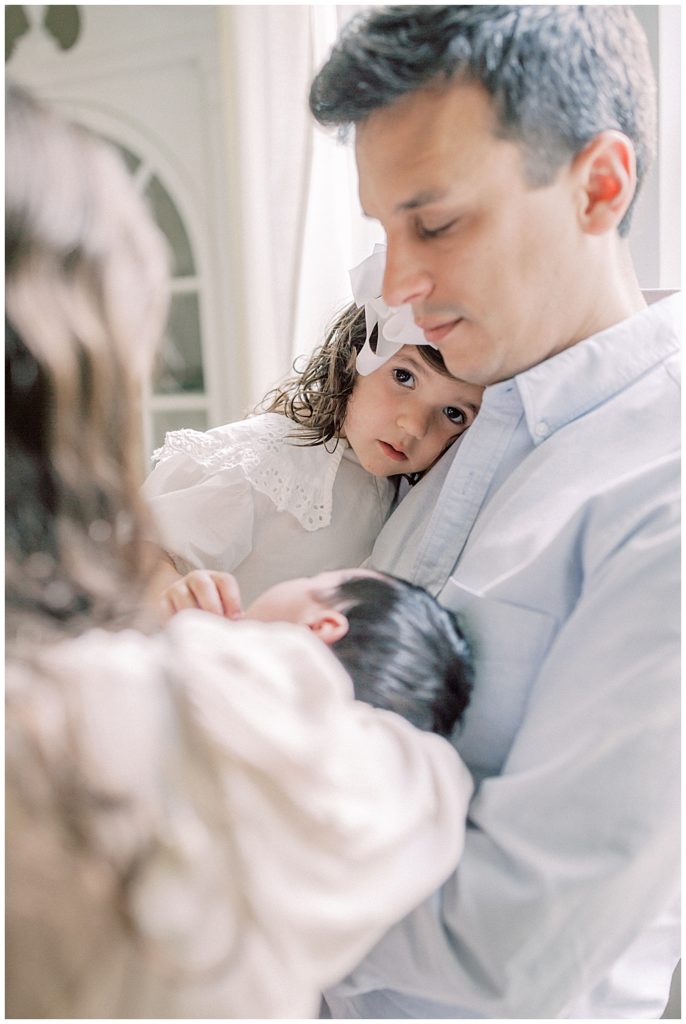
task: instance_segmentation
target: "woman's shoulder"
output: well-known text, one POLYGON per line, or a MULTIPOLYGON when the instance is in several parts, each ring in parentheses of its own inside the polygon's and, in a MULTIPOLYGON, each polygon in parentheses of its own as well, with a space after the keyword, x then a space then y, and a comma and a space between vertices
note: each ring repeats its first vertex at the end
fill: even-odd
MULTIPOLYGON (((130 680, 132 692, 139 692, 142 679, 152 683, 169 677, 168 668, 193 667, 193 674, 213 678, 218 661, 239 672, 269 674, 270 669, 291 659, 294 669, 304 656, 318 666, 317 657, 326 648, 318 641, 313 643, 309 632, 296 625, 281 623, 267 624, 250 620, 228 620, 196 609, 178 613, 163 627, 145 618, 145 625, 112 630, 95 626, 78 635, 59 638, 50 634, 46 641, 35 632, 30 646, 16 642, 11 645, 7 655, 8 693, 10 699, 42 680, 49 686, 68 681, 68 689, 80 689, 83 681, 88 692, 104 691, 112 695, 119 691, 111 688, 114 681, 130 680), (273 651, 278 648, 279 652, 274 662, 273 651)), ((275 671, 275 683, 279 684, 279 672, 275 671)))
POLYGON ((49 747, 63 739, 68 722, 78 718, 88 722, 85 739, 88 759, 100 751, 114 755, 117 745, 136 746, 138 759, 162 744, 169 704, 192 704, 210 736, 229 726, 254 725, 256 732, 267 728, 262 716, 269 701, 283 718, 286 707, 311 709, 307 717, 314 719, 324 705, 350 697, 350 680, 328 650, 301 627, 282 623, 233 622, 196 610, 179 613, 165 627, 147 635, 134 628, 113 632, 95 627, 79 636, 49 644, 31 656, 8 658, 6 711, 9 725, 32 719, 49 747), (292 700, 299 689, 304 700, 292 700))
POLYGON ((135 628, 111 631, 100 627, 89 629, 79 635, 60 638, 50 636, 43 640, 36 634, 31 651, 24 642, 15 644, 7 655, 7 690, 8 704, 30 700, 40 693, 42 702, 49 691, 60 692, 70 700, 82 691, 89 694, 112 687, 112 702, 116 703, 129 684, 138 689, 141 678, 152 679, 155 675, 155 665, 160 661, 161 653, 157 634, 148 635, 135 628), (121 679, 130 681, 124 686, 119 686, 121 679))

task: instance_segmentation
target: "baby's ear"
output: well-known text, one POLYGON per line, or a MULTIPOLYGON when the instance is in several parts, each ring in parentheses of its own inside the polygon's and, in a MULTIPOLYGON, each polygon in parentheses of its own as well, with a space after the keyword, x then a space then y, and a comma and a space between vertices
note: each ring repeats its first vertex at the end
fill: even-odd
POLYGON ((316 616, 306 623, 309 629, 327 645, 332 645, 345 636, 349 629, 349 623, 347 618, 342 612, 332 609, 322 609, 316 616))

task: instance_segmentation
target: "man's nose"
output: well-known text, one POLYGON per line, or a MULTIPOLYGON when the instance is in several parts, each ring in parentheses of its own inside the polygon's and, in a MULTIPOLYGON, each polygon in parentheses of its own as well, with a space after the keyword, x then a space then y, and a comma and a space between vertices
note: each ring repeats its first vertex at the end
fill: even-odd
POLYGON ((407 303, 414 304, 424 301, 430 294, 433 288, 431 276, 414 253, 410 246, 391 243, 388 241, 382 291, 383 300, 390 306, 396 307, 407 303))

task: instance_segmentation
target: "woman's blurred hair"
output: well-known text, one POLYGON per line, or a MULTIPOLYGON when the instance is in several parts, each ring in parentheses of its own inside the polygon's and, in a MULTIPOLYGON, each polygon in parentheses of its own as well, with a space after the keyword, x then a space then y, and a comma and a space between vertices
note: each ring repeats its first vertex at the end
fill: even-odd
POLYGON ((10 85, 6 90, 6 512, 7 609, 8 617, 37 618, 41 625, 76 631, 95 624, 113 626, 125 620, 137 603, 144 574, 143 540, 147 516, 138 492, 144 463, 140 440, 140 388, 162 330, 168 303, 168 259, 166 246, 115 151, 86 130, 62 120, 20 88, 10 85))

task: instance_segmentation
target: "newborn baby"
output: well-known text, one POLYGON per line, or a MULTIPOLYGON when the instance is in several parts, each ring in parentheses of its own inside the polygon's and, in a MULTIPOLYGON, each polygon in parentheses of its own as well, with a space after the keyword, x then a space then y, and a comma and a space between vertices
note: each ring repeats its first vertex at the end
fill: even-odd
POLYGON ((231 574, 200 570, 188 574, 163 592, 161 609, 166 617, 188 608, 199 608, 231 619, 244 618, 268 622, 290 622, 308 628, 332 649, 351 677, 357 699, 400 714, 417 727, 449 737, 468 705, 471 688, 471 667, 467 645, 453 613, 439 604, 426 590, 391 575, 360 569, 343 569, 278 583, 264 592, 242 613, 238 585, 231 574))

